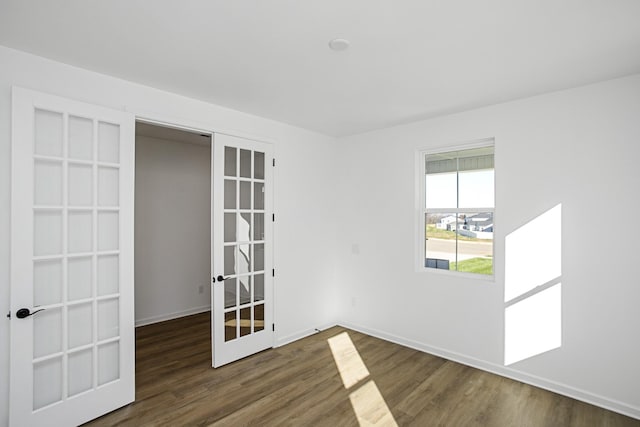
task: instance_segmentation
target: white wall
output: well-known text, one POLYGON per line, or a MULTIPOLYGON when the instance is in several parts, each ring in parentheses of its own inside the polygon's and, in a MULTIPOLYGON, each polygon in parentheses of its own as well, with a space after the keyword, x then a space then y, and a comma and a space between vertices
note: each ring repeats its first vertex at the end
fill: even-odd
POLYGON ((202 145, 175 140, 159 139, 136 135, 135 232, 135 315, 136 325, 146 324, 209 310, 211 293, 210 274, 211 255, 210 246, 211 145, 202 145))
POLYGON ((333 205, 334 192, 333 167, 335 148, 335 139, 284 124, 231 110, 107 76, 69 66, 0 46, 0 166, 0 314, 0 426, 8 424, 8 372, 9 320, 4 317, 9 310, 10 150, 11 84, 117 109, 126 109, 147 118, 163 118, 169 121, 216 131, 224 131, 274 141, 278 166, 275 171, 274 190, 274 202, 277 218, 274 231, 275 299, 276 344, 310 333, 315 328, 336 322, 337 312, 332 302, 335 296, 334 273, 335 224, 333 205))
MULTIPOLYGON (((640 341, 637 329, 640 325, 638 263, 640 228, 631 225, 640 210, 639 186, 640 182, 640 74, 630 77, 350 137, 339 139, 341 167, 339 211, 340 245, 336 248, 344 323, 375 334, 488 369, 640 417, 640 341), (496 191, 495 230, 495 284, 414 270, 415 196, 414 154, 417 149, 440 147, 495 136, 496 191), (560 202, 562 206, 562 347, 505 368, 503 362, 505 236, 560 202), (629 219, 611 228, 611 218, 629 219)), ((532 259, 531 269, 542 257, 532 259)))

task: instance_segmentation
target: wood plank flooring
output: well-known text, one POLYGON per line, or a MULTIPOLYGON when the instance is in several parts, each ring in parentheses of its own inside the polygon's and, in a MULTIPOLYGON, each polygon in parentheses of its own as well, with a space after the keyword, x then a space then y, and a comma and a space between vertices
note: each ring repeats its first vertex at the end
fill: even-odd
POLYGON ((210 368, 210 331, 209 314, 205 313, 136 329, 136 402, 86 424, 92 426, 355 426, 363 425, 434 426, 640 426, 640 421, 546 391, 437 357, 338 327, 332 328, 283 347, 266 351, 218 369, 210 368), (329 342, 336 346, 336 336, 340 336, 341 348, 331 348, 329 342), (343 376, 355 384, 346 388, 343 382, 343 376))

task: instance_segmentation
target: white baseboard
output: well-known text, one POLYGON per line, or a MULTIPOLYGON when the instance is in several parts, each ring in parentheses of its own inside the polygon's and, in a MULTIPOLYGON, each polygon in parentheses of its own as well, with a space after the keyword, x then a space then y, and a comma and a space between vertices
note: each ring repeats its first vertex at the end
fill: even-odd
POLYGON ((633 418, 640 419, 640 407, 633 406, 625 403, 540 377, 532 375, 504 366, 492 363, 440 348, 431 346, 381 331, 364 327, 347 322, 338 322, 338 325, 350 329, 378 338, 424 352, 505 377, 547 390, 619 413, 633 418))
POLYGON ((280 347, 298 340, 314 334, 329 328, 338 325, 335 323, 330 323, 332 324, 327 324, 316 328, 308 329, 280 338, 277 338, 274 343, 274 347, 280 347))
POLYGON ((153 316, 141 319, 135 319, 135 327, 143 326, 164 321, 176 319, 178 318, 201 313, 212 310, 209 304, 205 306, 197 307, 181 311, 153 316))

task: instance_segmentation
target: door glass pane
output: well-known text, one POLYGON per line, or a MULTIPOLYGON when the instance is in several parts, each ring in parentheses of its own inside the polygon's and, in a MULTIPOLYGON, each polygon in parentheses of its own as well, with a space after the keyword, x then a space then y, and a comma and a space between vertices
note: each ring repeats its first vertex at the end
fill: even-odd
POLYGON ((254 271, 260 271, 264 270, 264 244, 260 243, 262 244, 258 244, 254 245, 254 263, 255 261, 254 271))
POLYGON ((224 242, 236 242, 236 213, 224 213, 224 242))
POLYGON ((251 150, 240 149, 240 176, 246 178, 251 178, 251 150))
POLYGON ((239 285, 240 283, 239 289, 240 305, 246 304, 251 302, 251 276, 239 276, 239 285))
POLYGON ((57 357, 52 359, 44 361, 34 364, 33 375, 33 409, 35 410, 56 402, 62 400, 62 357, 57 357))
POLYGON ((235 339, 237 335, 236 334, 236 329, 237 325, 236 318, 236 310, 229 312, 225 313, 225 341, 229 341, 235 339))
POLYGON ((119 334, 119 301, 118 297, 113 299, 98 301, 98 339, 102 340, 118 336, 119 334))
POLYGON ((93 124, 92 120, 73 116, 69 116, 69 141, 68 152, 69 158, 85 160, 93 160, 93 124))
POLYGON ((62 162, 52 161, 46 161, 36 160, 34 164, 34 203, 37 205, 45 205, 62 206, 62 162))
POLYGON ((241 213, 239 219, 239 226, 238 241, 247 242, 251 240, 251 235, 250 237, 251 229, 251 213, 241 213))
POLYGON ((33 340, 34 358, 38 358, 62 351, 62 316, 60 308, 50 308, 33 315, 33 340))
POLYGON ((244 336, 251 333, 251 307, 247 307, 240 310, 240 336, 244 336))
POLYGON ((237 274, 245 274, 250 272, 251 270, 250 244, 242 244, 238 245, 239 253, 238 257, 237 270, 237 274))
POLYGON ((68 298, 70 301, 89 298, 92 296, 92 257, 81 257, 77 258, 68 258, 68 298))
POLYGON ((224 180, 224 209, 236 209, 236 180, 224 180))
POLYGON ((235 246, 224 246, 224 276, 235 275, 235 246))
POLYGON ((68 186, 69 190, 68 197, 68 202, 70 206, 93 206, 93 167, 88 165, 69 164, 68 171, 68 186))
POLYGON ((116 341, 98 346, 98 385, 100 385, 119 379, 120 375, 119 374, 119 354, 120 350, 119 341, 116 341))
POLYGON ((242 181, 240 183, 240 209, 251 209, 251 183, 242 181))
POLYGON ((68 318, 67 322, 68 328, 68 348, 72 349, 76 347, 92 343, 93 340, 92 335, 93 328, 92 313, 92 303, 84 303, 86 304, 73 305, 68 307, 68 318))
POLYGON ((256 274, 254 277, 254 301, 260 301, 264 300, 264 274, 256 274))
POLYGON ((264 330, 264 304, 262 304, 254 306, 254 331, 257 332, 263 330, 264 330))
POLYGON ((264 176, 265 168, 265 157, 264 153, 260 152, 254 152, 254 178, 257 179, 264 179, 265 175, 264 176))
POLYGON ((58 303, 61 301, 62 289, 62 260, 52 260, 50 261, 34 261, 34 300, 33 305, 38 306, 58 303))
POLYGON ((229 278, 224 281, 224 290, 225 308, 229 308, 233 307, 237 305, 237 295, 236 284, 237 282, 235 278, 229 278))
POLYGON ((256 182, 255 184, 254 182, 254 209, 259 210, 263 210, 264 208, 264 183, 260 183, 256 182))
POLYGON ((80 351, 68 355, 68 393, 70 397, 80 393, 88 390, 92 388, 93 378, 93 353, 91 349, 80 351))
POLYGON ((98 160, 102 162, 119 163, 119 153, 120 131, 119 125, 112 124, 110 123, 100 122, 98 126, 98 160))
POLYGON ((38 211, 34 213, 34 255, 38 256, 43 255, 57 255, 62 253, 62 212, 58 211, 38 211))
POLYGON ((225 147, 224 172, 224 176, 237 176, 237 151, 235 147, 225 147))
POLYGON ((34 120, 34 145, 35 154, 62 157, 63 137, 63 114, 37 109, 36 108, 34 120))
POLYGON ((102 251, 109 250, 117 250, 119 246, 119 220, 117 212, 98 212, 98 250, 102 251))
POLYGON ((119 292, 119 259, 118 255, 109 255, 105 256, 99 256, 97 259, 97 275, 98 295, 100 296, 114 294, 119 292))
POLYGON ((254 215, 254 225, 253 240, 264 240, 264 214, 262 213, 257 213, 255 214, 254 215))
POLYGON ((98 167, 98 204, 101 206, 108 206, 115 207, 119 206, 119 169, 106 167, 98 167))
POLYGON ((71 253, 82 253, 91 251, 93 248, 92 240, 93 234, 93 221, 92 212, 69 212, 68 217, 68 251, 71 253))

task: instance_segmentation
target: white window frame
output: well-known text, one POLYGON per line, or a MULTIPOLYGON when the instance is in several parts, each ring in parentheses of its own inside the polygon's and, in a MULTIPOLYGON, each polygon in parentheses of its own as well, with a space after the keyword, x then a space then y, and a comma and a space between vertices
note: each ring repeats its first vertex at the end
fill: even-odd
MULTIPOLYGON (((496 239, 494 229, 494 240, 492 246, 493 272, 489 275, 432 268, 425 267, 426 252, 425 245, 426 216, 427 212, 435 212, 439 209, 426 209, 426 184, 425 180, 426 170, 425 156, 441 153, 487 147, 493 147, 494 153, 494 208, 479 207, 460 209, 455 208, 456 212, 465 213, 489 212, 493 213, 494 225, 496 221, 495 196, 495 138, 491 137, 464 143, 417 150, 415 154, 415 202, 416 206, 415 233, 415 271, 461 277, 490 282, 495 282, 496 269, 495 250, 496 239)), ((450 208, 445 208, 440 211, 452 212, 450 208)))

